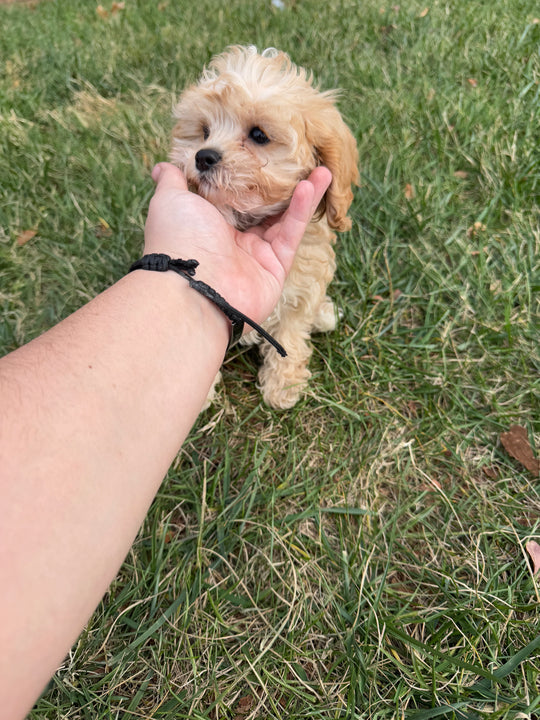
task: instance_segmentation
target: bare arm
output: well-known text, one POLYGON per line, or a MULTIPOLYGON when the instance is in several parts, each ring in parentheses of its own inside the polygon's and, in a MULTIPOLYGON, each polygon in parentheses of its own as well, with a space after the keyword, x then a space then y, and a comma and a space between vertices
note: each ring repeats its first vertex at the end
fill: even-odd
MULTIPOLYGON (((36 340, 0 360, 0 695, 4 720, 21 719, 73 643, 122 563, 165 473, 196 418, 224 355, 230 328, 222 313, 175 274, 135 271, 36 340)), ((330 180, 324 168, 301 185, 285 217, 268 229, 242 235, 225 224, 216 210, 187 191, 181 173, 164 163, 149 213, 145 235, 146 252, 165 252, 174 257, 195 258, 202 264, 197 276, 214 286, 232 305, 262 322, 275 305, 305 225, 330 180)))

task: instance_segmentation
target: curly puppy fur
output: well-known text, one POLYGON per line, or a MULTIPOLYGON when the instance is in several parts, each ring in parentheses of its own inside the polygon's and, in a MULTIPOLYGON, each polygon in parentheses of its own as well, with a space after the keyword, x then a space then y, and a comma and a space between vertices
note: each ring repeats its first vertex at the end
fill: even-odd
MULTIPOLYGON (((285 347, 288 355, 282 359, 267 342, 260 345, 263 362, 259 372, 259 380, 265 402, 273 408, 287 409, 296 403, 310 376, 308 365, 311 353, 310 336, 313 331, 327 331, 335 328, 336 312, 325 291, 335 272, 334 230, 345 231, 352 225, 347 215, 353 197, 351 186, 358 183, 358 156, 355 140, 335 107, 336 91, 321 91, 314 86, 312 75, 294 64, 285 53, 270 48, 260 55, 254 47, 233 46, 212 60, 197 84, 187 88, 181 96, 174 112, 176 121, 170 159, 182 169, 191 187, 217 207, 230 223, 243 230, 287 208, 295 186, 317 166, 324 165, 332 172, 332 182, 315 217, 306 230, 277 308, 263 326, 285 347)), ((259 343, 259 335, 251 333, 243 337, 243 343, 259 343)))

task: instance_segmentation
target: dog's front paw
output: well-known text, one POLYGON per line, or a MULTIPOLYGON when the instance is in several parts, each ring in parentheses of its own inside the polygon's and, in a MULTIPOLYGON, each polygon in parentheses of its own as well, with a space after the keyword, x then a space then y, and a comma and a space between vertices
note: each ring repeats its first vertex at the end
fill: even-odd
POLYGON ((268 372, 268 367, 262 366, 259 375, 260 386, 264 401, 269 406, 275 409, 284 410, 292 408, 297 402, 306 388, 308 380, 311 374, 306 367, 280 368, 280 372, 268 372))
POLYGON ((342 318, 343 314, 343 311, 335 306, 332 300, 327 296, 319 307, 315 316, 313 324, 313 330, 316 332, 328 332, 332 331, 336 328, 337 320, 342 318))

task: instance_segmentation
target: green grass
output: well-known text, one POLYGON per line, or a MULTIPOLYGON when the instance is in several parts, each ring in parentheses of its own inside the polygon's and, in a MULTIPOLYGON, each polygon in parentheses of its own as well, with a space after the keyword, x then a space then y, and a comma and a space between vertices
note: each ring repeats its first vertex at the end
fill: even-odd
POLYGON ((342 110, 359 142, 362 179, 352 210, 353 229, 339 239, 338 270, 331 292, 345 312, 338 331, 315 339, 310 391, 294 410, 279 414, 263 406, 255 385, 257 357, 255 350, 239 350, 227 358, 220 401, 201 417, 174 464, 119 575, 32 714, 32 720, 131 718, 374 720, 409 718, 534 718, 540 715, 539 583, 529 567, 524 543, 540 536, 540 482, 503 451, 498 436, 512 424, 525 425, 538 454, 540 442, 539 373, 540 191, 538 8, 533 0, 401 2, 399 8, 371 0, 290 0, 281 12, 265 0, 126 2, 125 10, 103 20, 91 1, 50 2, 0 8, 0 349, 5 353, 35 336, 120 277, 140 251, 144 219, 152 187, 148 168, 167 156, 173 100, 212 55, 232 42, 281 47, 314 71, 324 87, 343 87, 342 110), (29 228, 37 234, 22 247, 16 240, 29 228))

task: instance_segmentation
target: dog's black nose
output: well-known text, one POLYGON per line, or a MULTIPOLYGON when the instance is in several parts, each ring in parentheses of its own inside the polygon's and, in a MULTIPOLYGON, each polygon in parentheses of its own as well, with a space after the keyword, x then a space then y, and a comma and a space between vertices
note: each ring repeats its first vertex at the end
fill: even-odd
POLYGON ((197 152, 195 158, 195 163, 197 168, 200 172, 204 172, 212 168, 220 162, 222 155, 218 151, 211 149, 202 149, 197 152))

